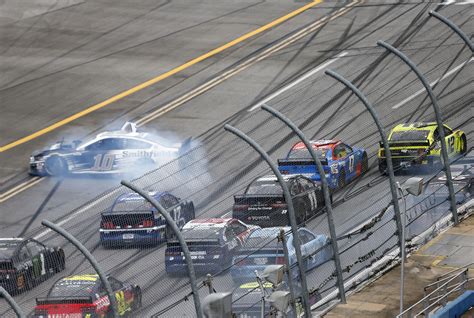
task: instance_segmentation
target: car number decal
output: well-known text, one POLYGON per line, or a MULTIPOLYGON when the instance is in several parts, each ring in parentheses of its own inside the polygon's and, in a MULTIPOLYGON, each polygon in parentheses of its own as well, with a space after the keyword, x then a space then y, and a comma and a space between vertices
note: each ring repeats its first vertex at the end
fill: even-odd
POLYGON ((101 171, 105 171, 112 170, 114 161, 115 161, 115 155, 111 154, 97 154, 94 158, 94 165, 91 170, 101 171))

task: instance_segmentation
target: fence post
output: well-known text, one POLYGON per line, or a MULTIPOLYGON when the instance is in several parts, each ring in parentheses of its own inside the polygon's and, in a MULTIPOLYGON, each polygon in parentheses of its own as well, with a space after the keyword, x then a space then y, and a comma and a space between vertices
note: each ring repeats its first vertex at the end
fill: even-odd
POLYGON ((19 318, 26 318, 25 314, 23 313, 21 309, 8 292, 1 286, 0 287, 0 295, 7 301, 14 311, 19 318))
POLYGON ((95 271, 96 271, 106 290, 107 295, 112 306, 112 310, 114 317, 119 317, 115 295, 108 280, 106 275, 102 270, 99 264, 93 256, 87 249, 84 245, 68 232, 59 226, 47 220, 42 220, 41 224, 49 228, 59 234, 65 238, 77 248, 91 264, 95 271))
POLYGON ((180 244, 182 250, 184 255, 189 277, 195 306, 196 314, 198 318, 202 318, 203 312, 202 314, 201 304, 198 292, 196 281, 196 277, 194 268, 189 250, 187 245, 179 229, 173 219, 164 207, 155 199, 142 189, 139 188, 133 184, 125 180, 121 180, 121 184, 137 193, 151 203, 164 218, 173 231, 180 244))
POLYGON ((285 232, 282 228, 277 238, 277 240, 282 242, 283 249, 284 253, 286 272, 287 272, 290 294, 292 306, 295 313, 297 312, 297 308, 295 298, 294 288, 293 283, 293 279, 291 275, 291 269, 289 261, 289 256, 288 249, 286 243, 285 232))
POLYGON ((469 38, 458 26, 448 19, 440 14, 432 10, 430 12, 429 10, 429 15, 436 18, 444 23, 449 27, 462 38, 463 41, 467 44, 471 51, 474 51, 474 46, 472 42, 471 42, 469 38))
POLYGON ((305 267, 302 262, 303 260, 301 252, 301 246, 295 214, 291 196, 288 187, 279 171, 277 166, 259 144, 239 130, 227 124, 223 128, 243 140, 259 153, 261 157, 269 166, 276 177, 283 190, 284 197, 288 207, 288 211, 289 219, 293 236, 293 244, 295 248, 296 257, 300 274, 302 291, 303 306, 306 318, 311 317, 311 310, 309 302, 309 296, 306 278, 305 267))
POLYGON ((446 144, 444 128, 438 103, 430 85, 424 76, 413 62, 402 52, 390 45, 382 41, 377 41, 377 45, 382 47, 400 58, 403 62, 409 66, 411 70, 415 73, 425 88, 431 100, 435 114, 437 124, 440 137, 442 159, 446 176, 446 182, 448 187, 453 218, 455 226, 459 223, 459 220, 457 212, 456 202, 450 166, 446 144))
POLYGON ((387 170, 388 174, 391 194, 394 208, 395 220, 396 221, 400 250, 400 256, 402 253, 403 244, 402 239, 402 222, 399 205, 395 178, 393 168, 391 153, 386 135, 375 110, 363 93, 353 84, 342 76, 331 70, 326 70, 325 73, 330 76, 337 80, 348 88, 355 94, 368 110, 374 121, 381 137, 385 153, 387 170))
POLYGON ((320 160, 312 147, 310 142, 299 128, 289 119, 275 109, 265 104, 260 107, 282 121, 302 140, 316 164, 318 172, 320 176, 324 199, 325 207, 326 209, 333 253, 337 276, 337 280, 341 302, 346 303, 344 284, 340 259, 337 241, 337 235, 335 229, 331 200, 327 181, 323 167, 320 160))

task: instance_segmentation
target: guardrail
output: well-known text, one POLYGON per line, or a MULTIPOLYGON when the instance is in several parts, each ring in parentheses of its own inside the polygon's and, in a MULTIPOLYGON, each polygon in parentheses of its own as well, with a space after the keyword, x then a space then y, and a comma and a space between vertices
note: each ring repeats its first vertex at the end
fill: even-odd
POLYGON ((427 317, 440 307, 446 306, 449 297, 451 297, 456 293, 466 291, 466 285, 474 278, 468 278, 469 264, 461 269, 448 275, 436 282, 425 287, 425 292, 432 287, 436 287, 433 291, 429 292, 426 296, 408 308, 396 317, 399 318, 414 318, 422 316, 427 317))

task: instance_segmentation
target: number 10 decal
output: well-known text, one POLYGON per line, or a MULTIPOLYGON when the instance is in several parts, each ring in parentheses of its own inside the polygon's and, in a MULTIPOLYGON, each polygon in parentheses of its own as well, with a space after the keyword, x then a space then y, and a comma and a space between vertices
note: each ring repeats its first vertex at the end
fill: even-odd
POLYGON ((92 170, 104 171, 108 170, 112 170, 114 161, 115 161, 115 155, 111 154, 99 154, 95 156, 94 157, 94 165, 92 168, 92 170))

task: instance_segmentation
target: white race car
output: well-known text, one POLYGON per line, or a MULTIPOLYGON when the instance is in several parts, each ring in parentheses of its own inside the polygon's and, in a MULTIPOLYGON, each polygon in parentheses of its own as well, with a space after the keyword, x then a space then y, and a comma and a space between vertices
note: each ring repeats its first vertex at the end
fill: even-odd
POLYGON ((176 158, 190 147, 190 138, 183 143, 167 145, 165 140, 159 140, 151 134, 143 132, 138 132, 135 124, 127 121, 119 131, 112 131, 100 133, 93 139, 82 143, 76 140, 72 145, 59 142, 44 150, 34 153, 30 158, 30 174, 42 176, 51 175, 64 175, 70 173, 118 173, 132 171, 137 168, 141 170, 154 168, 159 164, 163 164, 176 158))

